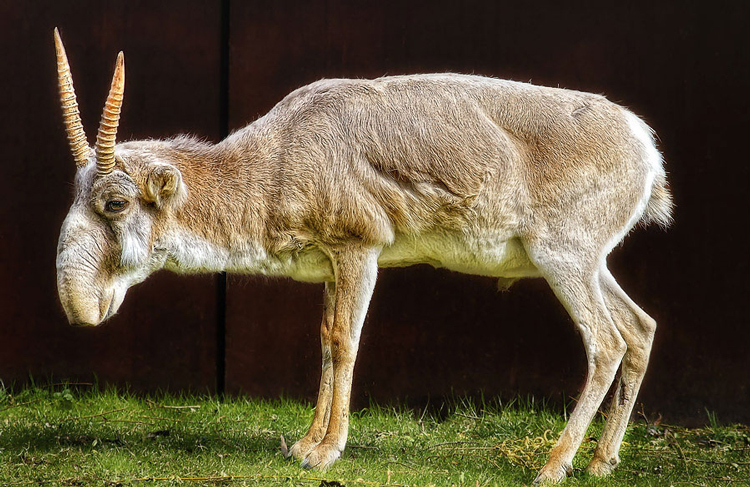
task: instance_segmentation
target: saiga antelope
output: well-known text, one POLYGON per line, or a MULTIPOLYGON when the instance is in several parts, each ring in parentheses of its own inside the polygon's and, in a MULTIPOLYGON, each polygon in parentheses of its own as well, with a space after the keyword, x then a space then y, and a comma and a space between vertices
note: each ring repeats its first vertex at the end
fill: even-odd
POLYGON ((648 126, 631 112, 596 95, 476 76, 441 74, 386 77, 374 80, 321 80, 292 92, 266 115, 214 145, 185 137, 115 144, 124 89, 124 59, 120 52, 94 147, 89 147, 80 118, 67 58, 57 30, 55 35, 60 93, 66 131, 77 168, 74 202, 62 226, 57 255, 58 291, 68 319, 73 324, 96 325, 115 314, 128 288, 162 268, 184 273, 221 271, 286 276, 302 281, 323 282, 325 309, 321 327, 322 371, 314 418, 307 434, 289 450, 304 466, 324 469, 338 459, 346 445, 352 375, 362 327, 379 268, 423 264, 510 281, 526 277, 543 277, 567 310, 584 341, 589 373, 580 399, 537 479, 538 484, 564 480, 589 424, 620 369, 621 374, 604 430, 587 471, 605 476, 619 463, 618 452, 647 364, 656 325, 622 290, 606 267, 606 256, 637 223, 669 224, 672 205, 662 161, 648 126))

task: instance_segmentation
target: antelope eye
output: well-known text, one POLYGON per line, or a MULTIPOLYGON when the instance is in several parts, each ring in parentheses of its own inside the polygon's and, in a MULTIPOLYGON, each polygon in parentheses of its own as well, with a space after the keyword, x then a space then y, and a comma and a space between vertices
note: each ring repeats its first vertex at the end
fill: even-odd
POLYGON ((128 201, 124 200, 108 200, 105 205, 105 210, 110 213, 115 213, 122 212, 128 205, 128 201))

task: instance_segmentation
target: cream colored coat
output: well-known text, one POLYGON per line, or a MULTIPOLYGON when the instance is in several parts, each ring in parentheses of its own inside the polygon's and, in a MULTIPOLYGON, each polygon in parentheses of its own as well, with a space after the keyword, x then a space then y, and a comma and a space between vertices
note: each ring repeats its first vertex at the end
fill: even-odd
MULTIPOLYGON (((619 462, 618 451, 648 360, 655 324, 619 287, 606 267, 606 256, 638 222, 668 224, 672 206, 661 158, 648 127, 631 112, 596 95, 476 76, 437 74, 361 80, 323 80, 296 90, 260 119, 215 145, 182 137, 161 141, 137 141, 115 145, 111 124, 94 150, 86 150, 70 107, 63 110, 78 168, 74 203, 62 227, 57 258, 59 295, 71 323, 95 325, 116 313, 128 288, 160 268, 183 272, 232 272, 287 276, 304 281, 325 282, 325 311, 321 328, 323 363, 319 397, 312 426, 289 451, 307 467, 325 468, 338 458, 346 445, 351 384, 360 333, 379 268, 424 263, 466 273, 497 277, 504 288, 520 277, 544 277, 581 331, 590 365, 585 389, 536 483, 560 482, 571 469, 572 458, 619 368, 623 370, 606 426, 587 470, 596 475, 608 474, 619 462), (113 157, 99 147, 108 143, 110 133, 113 157)), ((120 59, 105 119, 119 110, 124 82, 124 63, 120 59)), ((62 99, 73 93, 66 59, 61 60, 62 99)), ((58 59, 65 54, 58 42, 58 59)))

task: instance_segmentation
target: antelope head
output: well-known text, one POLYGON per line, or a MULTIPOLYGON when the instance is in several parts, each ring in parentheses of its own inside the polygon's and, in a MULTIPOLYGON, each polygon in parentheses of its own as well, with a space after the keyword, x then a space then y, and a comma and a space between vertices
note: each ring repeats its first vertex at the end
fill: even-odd
POLYGON ((117 312, 129 287, 143 280, 151 273, 164 265, 167 254, 154 250, 154 229, 165 206, 176 200, 178 193, 185 193, 180 172, 173 165, 156 163, 144 156, 138 143, 115 145, 124 91, 124 57, 122 51, 118 55, 110 90, 104 108, 94 149, 89 146, 80 117, 69 64, 58 30, 54 29, 59 89, 65 128, 76 168, 74 201, 62 226, 58 244, 56 265, 59 297, 70 323, 78 325, 97 325, 117 312))

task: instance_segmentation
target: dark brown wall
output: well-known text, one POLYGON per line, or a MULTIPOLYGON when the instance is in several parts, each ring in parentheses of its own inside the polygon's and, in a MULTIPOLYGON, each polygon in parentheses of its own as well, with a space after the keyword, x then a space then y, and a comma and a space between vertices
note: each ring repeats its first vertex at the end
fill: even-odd
POLYGON ((214 276, 183 278, 163 272, 131 290, 120 314, 100 329, 78 329, 69 327, 56 296, 55 251, 60 226, 70 204, 75 167, 66 146, 57 93, 52 28, 58 26, 66 44, 89 142, 94 140, 118 50, 126 51, 127 91, 120 133, 123 139, 165 136, 183 130, 218 139, 219 115, 219 8, 175 2, 77 2, 72 10, 67 2, 3 2, 0 14, 0 34, 2 82, 0 146, 3 152, 0 191, 3 197, 0 207, 0 292, 4 321, 0 331, 0 379, 22 381, 31 373, 37 380, 56 379, 90 380, 94 374, 104 383, 133 384, 138 388, 211 389, 215 384, 216 288, 214 276))
MULTIPOLYGON (((55 296, 54 257, 57 231, 69 204, 73 165, 68 154, 57 105, 51 30, 57 24, 66 42, 89 136, 95 130, 116 52, 125 50, 128 75, 122 138, 155 137, 186 131, 217 141, 225 124, 236 130, 263 113, 293 88, 323 77, 363 77, 429 71, 469 72, 602 93, 640 113, 658 132, 677 206, 675 225, 666 233, 654 228, 635 232, 611 255, 610 264, 621 285, 660 323, 651 365, 641 397, 647 411, 658 411, 675 420, 701 420, 710 409, 721 419, 750 422, 750 335, 747 212, 748 167, 744 147, 749 127, 748 6, 740 3, 630 2, 619 5, 562 6, 555 2, 351 2, 226 2, 84 2, 72 13, 52 2, 1 5, 2 85, 1 113, 3 158, 0 281, 6 323, 0 330, 0 379, 22 380, 28 373, 85 379, 95 372, 100 380, 147 390, 159 387, 213 389, 218 372, 229 393, 314 398, 319 373, 318 329, 321 310, 321 286, 230 275, 226 291, 226 323, 222 323, 220 283, 213 277, 179 277, 162 273, 131 290, 119 315, 99 330, 69 329, 55 296), (226 360, 215 343, 226 325, 226 360), (229 67, 222 63, 222 37, 229 39, 229 67)), ((355 402, 362 406, 367 399, 420 401, 452 393, 532 394, 557 398, 577 393, 585 373, 584 352, 571 323, 542 280, 519 281, 509 293, 498 293, 492 280, 416 267, 382 271, 363 336, 354 389, 355 402)))

